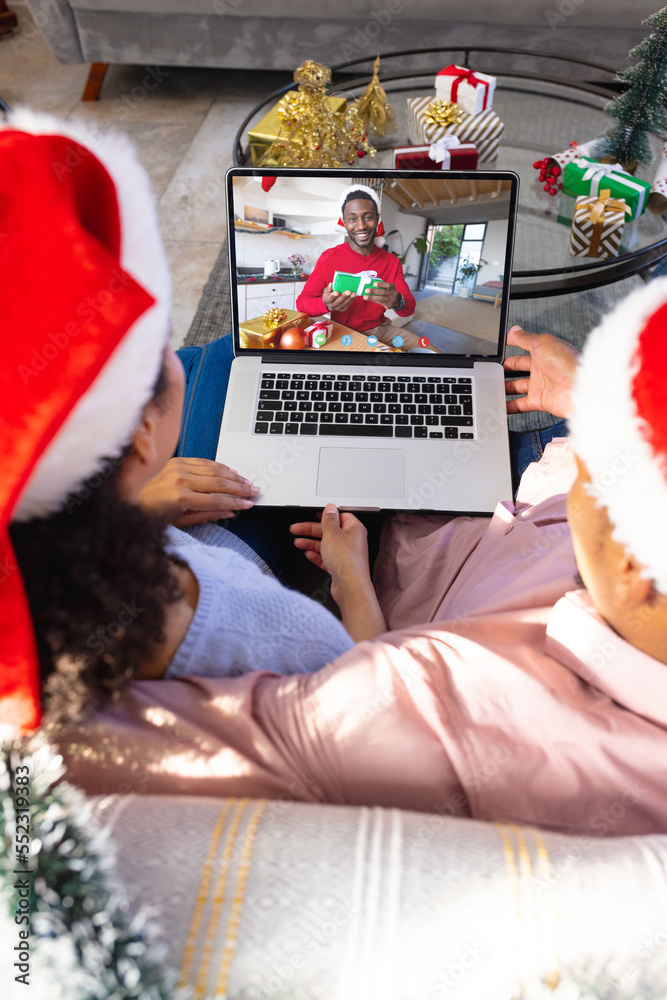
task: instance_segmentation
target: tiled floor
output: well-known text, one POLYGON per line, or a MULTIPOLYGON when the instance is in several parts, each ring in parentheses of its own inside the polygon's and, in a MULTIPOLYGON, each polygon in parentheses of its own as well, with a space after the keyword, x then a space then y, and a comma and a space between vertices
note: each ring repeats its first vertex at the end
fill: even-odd
POLYGON ((79 118, 98 123, 101 128, 125 130, 137 147, 139 156, 150 175, 158 204, 160 225, 172 271, 174 290, 173 319, 173 343, 177 348, 184 339, 225 234, 224 172, 232 165, 232 144, 238 126, 253 104, 291 79, 288 73, 175 68, 166 66, 151 77, 144 66, 110 66, 98 102, 83 104, 80 99, 88 72, 88 65, 63 66, 56 61, 22 3, 12 0, 11 7, 20 18, 19 31, 0 38, 0 97, 11 107, 23 105, 69 118, 79 118))

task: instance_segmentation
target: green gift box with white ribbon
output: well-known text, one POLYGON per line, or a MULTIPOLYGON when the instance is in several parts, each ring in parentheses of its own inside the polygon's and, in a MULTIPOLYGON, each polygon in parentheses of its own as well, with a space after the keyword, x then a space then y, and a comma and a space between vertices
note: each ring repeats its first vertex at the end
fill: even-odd
POLYGON ((357 295, 362 295, 368 288, 377 286, 382 284, 382 280, 378 278, 376 271, 364 271, 357 273, 352 273, 336 271, 333 276, 332 287, 333 291, 339 293, 350 291, 357 295))
POLYGON ((601 163, 586 157, 579 157, 565 165, 564 178, 564 191, 569 195, 598 197, 601 190, 610 190, 612 198, 625 201, 631 211, 630 219, 635 219, 645 212, 651 187, 650 183, 632 176, 623 171, 620 165, 601 163))

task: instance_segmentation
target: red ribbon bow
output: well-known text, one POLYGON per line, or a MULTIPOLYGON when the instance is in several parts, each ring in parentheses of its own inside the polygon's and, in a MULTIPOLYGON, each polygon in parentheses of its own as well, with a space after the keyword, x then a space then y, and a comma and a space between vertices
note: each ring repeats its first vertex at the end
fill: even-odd
POLYGON ((459 85, 463 82, 467 82, 472 86, 482 85, 484 88, 484 96, 482 110, 486 110, 488 102, 489 92, 489 82, 481 79, 475 75, 473 71, 464 67, 457 66, 456 64, 451 64, 437 74, 442 75, 453 76, 457 78, 452 82, 451 95, 451 100, 456 103, 459 85))

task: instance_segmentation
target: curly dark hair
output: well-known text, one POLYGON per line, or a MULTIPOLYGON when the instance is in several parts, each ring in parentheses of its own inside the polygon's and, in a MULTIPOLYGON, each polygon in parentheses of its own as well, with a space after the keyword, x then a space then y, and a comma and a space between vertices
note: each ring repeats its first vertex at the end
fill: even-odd
MULTIPOLYGON (((36 635, 46 722, 55 725, 81 719, 114 697, 165 640, 164 628, 166 607, 182 596, 173 572, 174 563, 184 565, 165 551, 165 522, 119 496, 117 479, 124 460, 131 449, 130 444, 119 457, 105 461, 101 470, 68 496, 62 509, 44 518, 10 524, 10 535, 26 590, 36 635)), ((158 403, 166 387, 166 374, 163 367, 154 389, 154 400, 158 403)))

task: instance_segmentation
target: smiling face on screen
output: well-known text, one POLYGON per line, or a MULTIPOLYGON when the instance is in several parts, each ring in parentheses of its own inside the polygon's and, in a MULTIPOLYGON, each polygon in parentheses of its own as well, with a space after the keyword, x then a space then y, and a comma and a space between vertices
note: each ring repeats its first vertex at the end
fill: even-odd
POLYGON ((360 197, 350 200, 344 205, 342 218, 352 248, 363 255, 369 255, 375 248, 374 241, 379 222, 379 217, 376 205, 372 199, 360 197))

